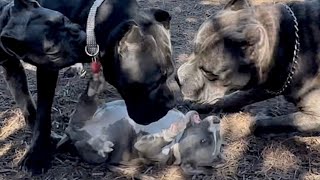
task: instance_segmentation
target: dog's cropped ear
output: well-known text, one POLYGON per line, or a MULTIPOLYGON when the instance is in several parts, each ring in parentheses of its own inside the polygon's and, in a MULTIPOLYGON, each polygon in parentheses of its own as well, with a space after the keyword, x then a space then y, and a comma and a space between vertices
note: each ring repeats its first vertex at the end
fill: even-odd
POLYGON ((33 0, 14 0, 14 7, 19 10, 28 9, 36 8, 40 7, 40 5, 37 1, 33 0))
POLYGON ((121 54, 128 51, 134 51, 142 47, 140 45, 142 41, 143 43, 143 35, 139 27, 135 25, 132 25, 130 29, 124 36, 119 43, 118 52, 120 54, 121 54))
POLYGON ((247 44, 246 51, 248 59, 250 62, 248 63, 253 63, 257 66, 258 70, 259 80, 260 83, 263 83, 266 79, 270 70, 272 57, 271 59, 270 54, 270 50, 269 41, 267 33, 263 27, 259 25, 253 25, 251 26, 247 26, 245 33, 245 36, 248 42, 247 44))
POLYGON ((15 28, 8 28, 6 26, 0 36, 0 45, 3 50, 8 54, 11 56, 14 56, 20 59, 24 58, 23 57, 23 56, 26 52, 24 41, 24 33, 19 31, 14 31, 17 29, 15 28))
POLYGON ((250 0, 230 0, 224 7, 224 9, 234 10, 235 11, 243 9, 250 8, 252 7, 250 0))
POLYGON ((259 82, 261 83, 265 81, 270 69, 271 63, 269 41, 267 33, 265 29, 260 25, 247 25, 243 27, 236 27, 232 29, 242 28, 243 30, 237 32, 233 30, 228 33, 229 35, 226 36, 229 42, 234 44, 235 42, 242 49, 244 54, 245 54, 245 63, 249 64, 253 64, 257 67, 259 75, 259 82))
POLYGON ((128 43, 134 43, 141 42, 143 40, 143 36, 142 32, 138 26, 134 25, 130 28, 130 29, 125 35, 122 39, 121 41, 124 41, 128 43))
POLYGON ((155 8, 153 8, 150 10, 154 17, 156 21, 160 22, 166 29, 170 29, 170 27, 171 15, 166 11, 161 9, 155 8))
POLYGON ((115 55, 118 54, 120 41, 124 41, 123 40, 125 36, 127 37, 128 32, 134 27, 132 26, 137 26, 137 24, 135 21, 129 20, 131 21, 126 21, 121 23, 113 29, 113 31, 109 34, 106 48, 101 49, 101 50, 106 50, 101 52, 102 57, 104 55, 111 56, 113 59, 115 55))

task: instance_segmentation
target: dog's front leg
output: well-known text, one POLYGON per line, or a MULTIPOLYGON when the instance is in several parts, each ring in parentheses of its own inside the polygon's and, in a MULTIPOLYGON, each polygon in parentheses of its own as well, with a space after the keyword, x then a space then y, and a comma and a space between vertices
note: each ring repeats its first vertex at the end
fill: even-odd
POLYGON ((30 171, 34 174, 38 174, 42 173, 49 168, 50 163, 52 156, 52 152, 55 148, 51 144, 50 136, 51 132, 51 111, 55 90, 57 80, 58 76, 58 71, 53 71, 39 67, 38 66, 37 73, 37 86, 38 90, 37 111, 35 124, 33 134, 31 146, 29 150, 25 156, 21 164, 23 168, 30 171))
POLYGON ((189 105, 189 109, 195 110, 202 114, 215 113, 213 114, 225 113, 236 112, 241 110, 241 108, 247 105, 264 100, 265 100, 272 97, 271 95, 266 93, 263 89, 249 89, 251 90, 243 91, 238 91, 231 94, 223 97, 213 104, 193 104, 189 105))
POLYGON ((268 99, 274 96, 268 94, 265 90, 261 89, 249 89, 251 90, 243 91, 238 91, 224 97, 219 100, 214 104, 213 105, 212 109, 212 113, 228 113, 240 111, 243 107, 250 104, 268 99))
POLYGON ((307 133, 319 133, 320 131, 320 116, 318 116, 302 112, 296 112, 291 114, 269 118, 258 119, 253 122, 253 126, 251 128, 254 134, 258 136, 260 136, 264 134, 277 134, 292 133, 296 132, 307 133))
POLYGON ((271 133, 277 133, 275 134, 282 133, 294 132, 311 133, 320 133, 320 104, 319 99, 320 93, 320 89, 311 91, 307 94, 298 102, 299 112, 292 113, 288 115, 279 116, 277 117, 258 119, 253 123, 252 129, 256 135, 266 134, 271 133))
POLYGON ((29 126, 32 130, 33 129, 36 116, 36 109, 28 88, 27 79, 24 69, 21 63, 18 59, 9 57, 5 62, 4 61, 2 65, 4 68, 4 77, 6 81, 12 95, 19 108, 20 108, 24 116, 26 122, 29 126))

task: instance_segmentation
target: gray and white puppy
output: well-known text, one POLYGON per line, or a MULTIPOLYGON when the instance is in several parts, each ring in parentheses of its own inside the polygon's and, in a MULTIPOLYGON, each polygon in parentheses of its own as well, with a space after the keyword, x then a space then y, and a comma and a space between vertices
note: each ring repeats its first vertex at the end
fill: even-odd
MULTIPOLYGON (((71 140, 80 156, 86 161, 93 164, 107 162, 113 164, 131 164, 137 160, 144 160, 138 162, 181 165, 183 171, 187 174, 199 174, 208 173, 208 167, 212 168, 216 162, 220 160, 220 153, 222 140, 220 134, 220 118, 213 116, 209 116, 202 121, 196 111, 190 111, 184 115, 182 112, 173 109, 169 111, 166 116, 155 122, 148 125, 140 125, 134 122, 128 115, 125 103, 123 100, 112 101, 99 106, 94 96, 90 96, 86 93, 81 95, 80 100, 66 130, 67 135, 71 140)), ((93 95, 93 90, 89 88, 90 95, 93 95)))

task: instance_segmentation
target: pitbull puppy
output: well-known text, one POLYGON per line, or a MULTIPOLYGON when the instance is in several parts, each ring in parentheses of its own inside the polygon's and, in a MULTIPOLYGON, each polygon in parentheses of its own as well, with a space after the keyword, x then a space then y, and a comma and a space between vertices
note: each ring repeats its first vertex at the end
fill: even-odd
MULTIPOLYGON (((219 118, 210 116, 201 121, 197 111, 190 111, 185 115, 176 110, 170 110, 167 115, 155 122, 148 125, 140 125, 134 122, 128 115, 126 106, 123 100, 118 100, 107 103, 100 106, 94 96, 85 93, 80 96, 79 103, 71 118, 68 126, 66 130, 67 137, 63 138, 59 146, 64 143, 66 139, 70 138, 81 157, 86 161, 90 163, 100 163, 107 162, 111 164, 118 164, 133 165, 133 162, 154 163, 181 165, 182 169, 188 174, 194 174, 207 173, 206 167, 211 167, 219 160, 220 156, 221 142, 219 118)), ((89 89, 93 92, 89 84, 89 89)))
POLYGON ((0 64, 4 69, 4 77, 16 102, 21 109, 27 123, 33 131, 32 142, 31 146, 21 163, 22 167, 30 170, 34 173, 41 173, 44 168, 48 168, 52 150, 50 137, 51 123, 51 111, 55 88, 59 70, 63 68, 85 59, 86 55, 83 51, 86 37, 84 32, 80 30, 80 26, 70 22, 70 20, 58 12, 41 7, 37 1, 33 0, 17 0, 11 1, 0 1, 0 56, 1 54, 0 64), (36 108, 28 89, 26 76, 20 59, 37 67, 37 89, 38 95, 36 108))
POLYGON ((210 111, 214 113, 239 111, 243 106, 282 94, 290 101, 298 106, 299 111, 276 117, 257 119, 253 128, 256 133, 270 132, 277 133, 300 131, 298 132, 320 132, 320 105, 318 100, 320 95, 320 56, 319 52, 320 40, 317 35, 320 31, 319 25, 320 7, 320 1, 291 2, 285 4, 266 5, 253 7, 248 0, 231 0, 222 10, 213 15, 201 25, 195 38, 195 48, 190 60, 181 66, 178 70, 178 77, 185 99, 204 104, 194 108, 198 110, 210 111))
MULTIPOLYGON (((171 56, 172 52, 170 36, 170 23, 171 17, 169 13, 160 9, 144 9, 140 8, 136 0, 104 0, 101 5, 97 10, 94 27, 95 37, 100 50, 98 57, 102 65, 105 79, 117 89, 125 101, 127 106, 130 117, 136 122, 140 124, 149 124, 159 119, 175 106, 175 101, 172 90, 168 87, 168 78, 173 74, 174 70, 173 62, 171 56)), ((89 12, 91 7, 96 0, 76 0, 72 1, 68 0, 39 0, 40 4, 47 8, 59 11, 68 17, 74 22, 78 23, 85 29, 89 12)))

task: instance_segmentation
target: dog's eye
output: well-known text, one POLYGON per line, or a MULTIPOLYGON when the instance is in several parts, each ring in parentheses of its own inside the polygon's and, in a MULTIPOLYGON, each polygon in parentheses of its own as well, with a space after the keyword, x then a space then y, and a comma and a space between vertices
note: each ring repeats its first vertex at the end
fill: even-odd
POLYGON ((214 81, 218 79, 218 75, 213 74, 212 72, 208 71, 202 67, 201 68, 200 67, 201 71, 206 78, 210 81, 214 81))

